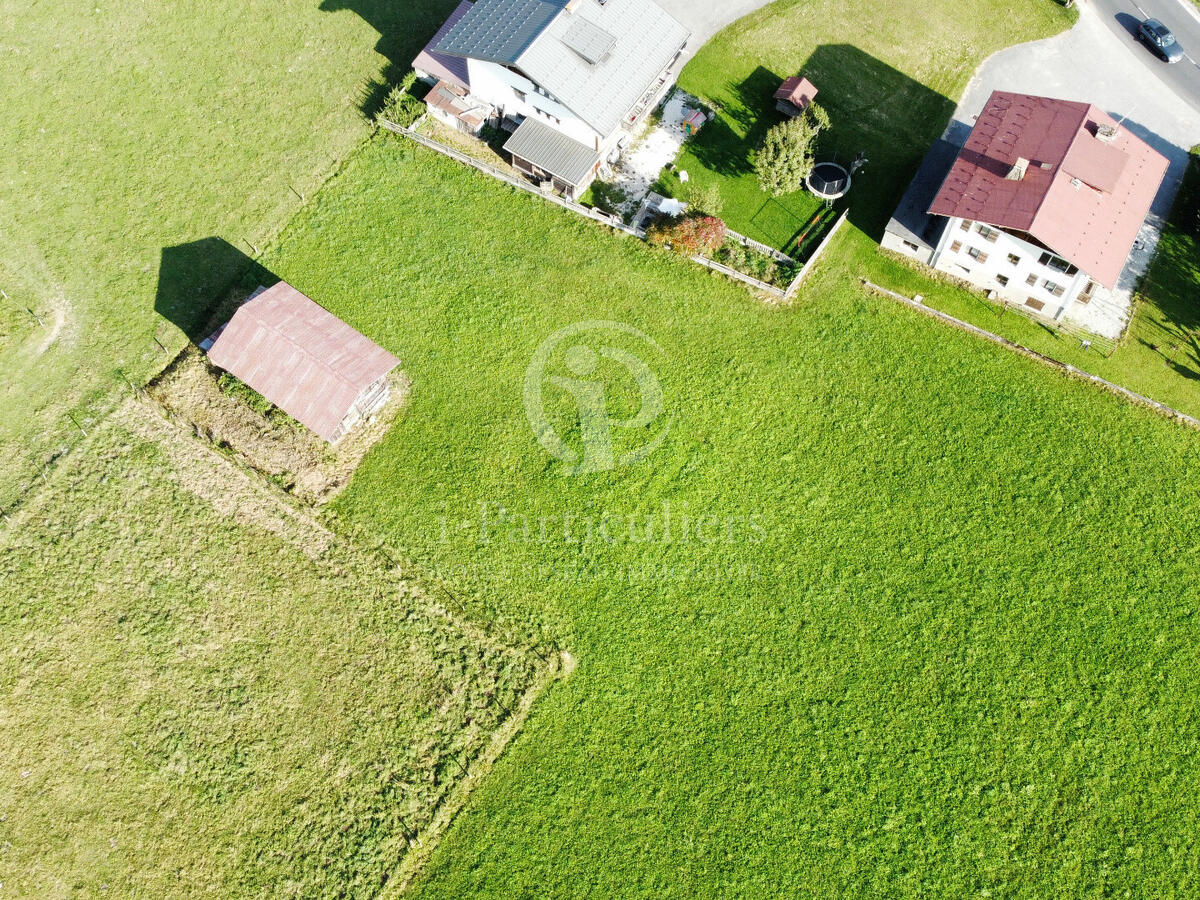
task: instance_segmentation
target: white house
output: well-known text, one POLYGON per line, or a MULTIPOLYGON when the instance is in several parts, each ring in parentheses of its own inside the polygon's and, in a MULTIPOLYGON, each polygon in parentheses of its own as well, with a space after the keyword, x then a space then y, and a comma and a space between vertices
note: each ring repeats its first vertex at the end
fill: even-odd
POLYGON ((424 79, 453 86, 465 101, 489 110, 488 120, 514 132, 504 148, 512 155, 514 167, 572 197, 583 191, 618 144, 656 105, 675 79, 673 68, 689 37, 687 30, 651 0, 480 0, 462 3, 413 64, 424 79))
POLYGON ((1119 332, 1124 323, 1113 294, 1166 171, 1167 160, 1104 113, 1090 104, 996 91, 992 94, 962 149, 940 140, 931 149, 886 229, 882 245, 988 290, 994 297, 1053 320, 1073 319, 1095 330, 1119 332), (1113 315, 1096 315, 1086 307, 1111 305, 1113 315))

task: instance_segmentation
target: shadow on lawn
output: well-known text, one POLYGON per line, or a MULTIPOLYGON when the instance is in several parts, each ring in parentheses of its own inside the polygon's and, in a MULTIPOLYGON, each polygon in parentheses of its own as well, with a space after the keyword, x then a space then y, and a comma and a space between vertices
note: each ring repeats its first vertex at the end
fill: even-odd
POLYGON ((850 44, 832 44, 819 46, 796 71, 774 72, 760 65, 741 82, 731 82, 720 115, 699 134, 690 149, 699 162, 721 176, 734 177, 752 172, 752 154, 770 128, 784 119, 776 109, 773 94, 786 75, 803 74, 819 88, 817 100, 830 114, 833 126, 819 138, 817 159, 833 159, 847 165, 862 151, 869 163, 857 174, 849 197, 850 221, 878 241, 890 215, 932 142, 942 133, 956 106, 951 100, 850 44))
POLYGON ((1159 354, 1172 369, 1189 378, 1200 378, 1200 155, 1193 153, 1176 197, 1169 221, 1162 234, 1150 269, 1142 286, 1143 305, 1134 321, 1133 332, 1140 343, 1159 354))
POLYGON ((327 12, 349 11, 358 15, 381 35, 374 49, 387 60, 379 75, 360 84, 358 105, 361 113, 371 121, 382 107, 389 91, 412 67, 412 61, 458 5, 458 0, 321 0, 319 10, 327 12))
POLYGON ((159 275, 155 304, 155 311, 184 332, 193 343, 198 343, 206 337, 232 312, 230 295, 251 291, 259 285, 270 286, 281 280, 265 268, 222 238, 210 237, 166 248, 161 251, 159 275))

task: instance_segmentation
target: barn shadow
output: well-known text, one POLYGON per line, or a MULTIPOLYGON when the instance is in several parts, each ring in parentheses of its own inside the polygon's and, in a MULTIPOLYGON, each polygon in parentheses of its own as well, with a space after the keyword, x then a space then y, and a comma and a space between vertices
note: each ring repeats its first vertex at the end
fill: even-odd
POLYGON ((251 291, 259 285, 269 286, 281 280, 264 267, 224 239, 216 236, 165 248, 161 252, 155 311, 176 326, 194 343, 198 343, 232 312, 236 296, 251 291))
POLYGON ((415 57, 458 5, 458 0, 321 0, 319 10, 330 13, 353 12, 374 28, 380 36, 374 49, 386 60, 379 74, 359 86, 358 107, 365 118, 372 119, 379 112, 389 91, 411 67, 415 57))

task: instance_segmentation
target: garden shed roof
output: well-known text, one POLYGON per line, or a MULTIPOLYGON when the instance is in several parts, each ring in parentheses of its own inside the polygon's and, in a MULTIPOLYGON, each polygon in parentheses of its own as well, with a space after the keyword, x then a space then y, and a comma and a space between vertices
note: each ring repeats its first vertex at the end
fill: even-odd
POLYGON ((399 360, 285 282, 280 282, 243 303, 213 343, 207 354, 214 365, 226 370, 325 439, 335 440, 341 423, 363 390, 398 366, 399 360))
POLYGON ((515 156, 519 157, 573 185, 581 184, 601 160, 601 154, 530 117, 525 119, 504 145, 504 149, 515 156))

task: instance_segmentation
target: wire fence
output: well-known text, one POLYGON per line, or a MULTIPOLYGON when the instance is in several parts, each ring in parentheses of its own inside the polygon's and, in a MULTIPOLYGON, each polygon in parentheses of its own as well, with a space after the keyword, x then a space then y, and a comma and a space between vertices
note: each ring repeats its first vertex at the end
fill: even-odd
POLYGON ((924 304, 919 297, 911 298, 883 287, 863 278, 862 283, 871 290, 899 301, 912 308, 941 321, 1047 365, 1066 374, 1086 380, 1137 404, 1148 407, 1180 423, 1195 428, 1200 428, 1200 420, 1194 417, 1125 387, 1053 358, 1011 340, 924 304))

